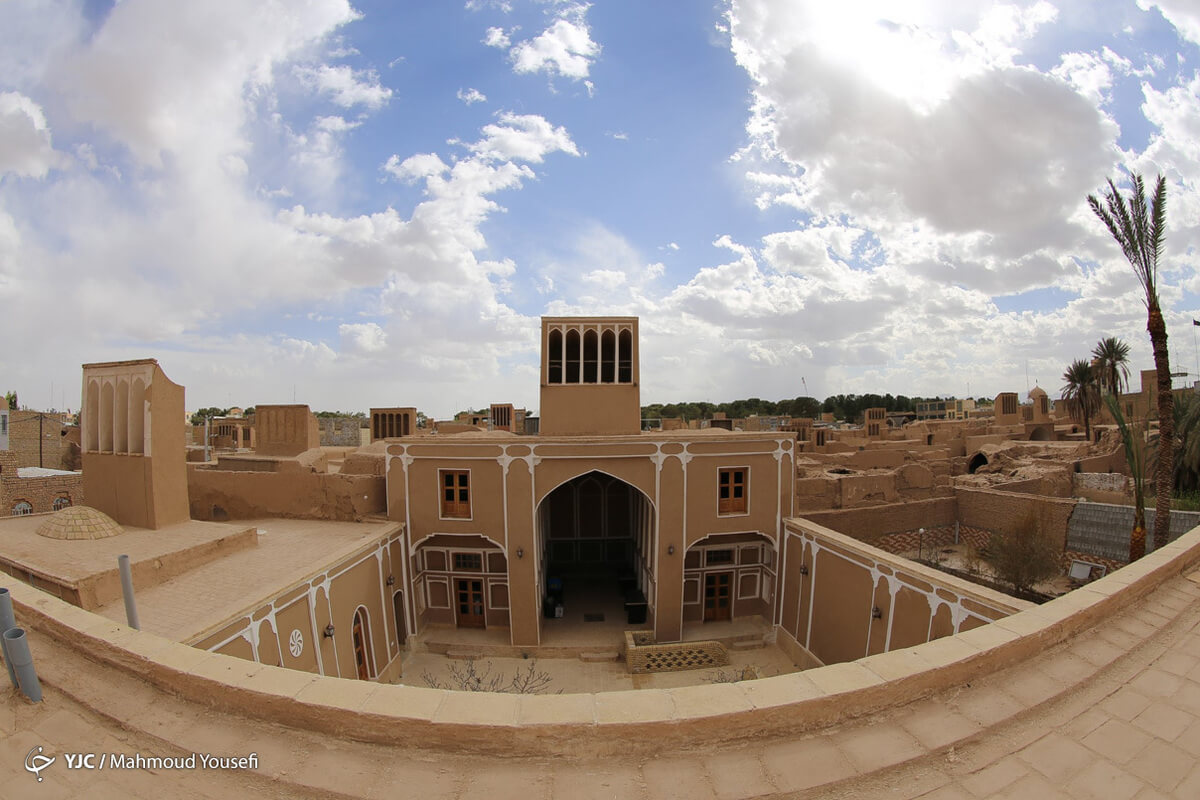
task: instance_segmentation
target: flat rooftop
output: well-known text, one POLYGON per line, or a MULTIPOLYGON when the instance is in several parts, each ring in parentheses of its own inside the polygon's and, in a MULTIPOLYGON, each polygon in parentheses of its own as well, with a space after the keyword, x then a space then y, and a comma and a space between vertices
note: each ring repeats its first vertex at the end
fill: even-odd
MULTIPOLYGON (((192 521, 192 525, 255 530, 255 545, 227 553, 157 585, 135 590, 141 629, 181 642, 187 642, 237 616, 261 605, 287 588, 307 579, 368 543, 384 538, 398 527, 394 522, 363 523, 271 518, 239 521, 233 525, 192 521)), ((125 623, 124 601, 119 597, 95 609, 96 613, 118 622, 125 623)), ((126 539, 120 535, 109 541, 126 539)))

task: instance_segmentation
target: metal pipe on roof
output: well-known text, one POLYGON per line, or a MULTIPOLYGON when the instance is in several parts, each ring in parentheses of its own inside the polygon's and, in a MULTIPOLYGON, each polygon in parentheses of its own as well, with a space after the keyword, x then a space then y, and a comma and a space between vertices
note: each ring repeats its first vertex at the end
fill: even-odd
MULTIPOLYGON (((6 588, 0 588, 0 632, 16 627, 10 591, 6 588)), ((8 650, 7 641, 0 637, 0 653, 3 657, 13 689, 19 687, 17 677, 8 650)))
POLYGON ((12 667, 16 673, 17 682, 21 691, 33 702, 40 702, 42 698, 42 691, 35 670, 25 631, 17 627, 11 627, 3 632, 3 640, 7 656, 7 660, 11 660, 12 667))
POLYGON ((123 554, 118 556, 118 561, 127 621, 130 627, 140 630, 140 624, 134 594, 129 555, 123 554))

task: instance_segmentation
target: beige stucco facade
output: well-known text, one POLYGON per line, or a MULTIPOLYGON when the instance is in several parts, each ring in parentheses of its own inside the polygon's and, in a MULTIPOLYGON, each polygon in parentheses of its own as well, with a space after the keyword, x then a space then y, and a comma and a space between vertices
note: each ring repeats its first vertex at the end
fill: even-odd
POLYGON ((428 624, 462 624, 456 597, 458 581, 483 580, 485 596, 484 627, 508 626, 513 645, 539 645, 548 579, 586 572, 631 573, 643 595, 659 642, 679 640, 684 619, 704 619, 702 591, 709 573, 730 573, 730 615, 771 617, 777 587, 776 554, 783 519, 792 513, 793 434, 704 433, 605 437, 523 437, 495 434, 413 439, 388 446, 388 517, 405 523, 414 555, 407 578, 414 599, 410 612, 414 631, 428 624), (721 473, 730 470, 741 472, 745 502, 743 510, 720 512, 721 473), (444 501, 445 479, 465 475, 468 494, 462 516, 449 516, 444 501), (709 550, 733 551, 731 562, 726 552, 710 563, 709 550))
POLYGON ((772 621, 778 589, 777 549, 783 520, 792 513, 795 433, 737 433, 718 430, 641 433, 636 317, 546 318, 542 319, 542 435, 525 437, 497 431, 403 438, 387 447, 387 502, 389 519, 404 523, 412 556, 407 565, 408 615, 413 632, 435 624, 507 629, 513 646, 537 646, 542 642, 543 618, 552 613, 561 583, 569 604, 571 583, 611 581, 612 590, 642 611, 661 643, 680 640, 685 621, 721 620, 756 615, 772 621))

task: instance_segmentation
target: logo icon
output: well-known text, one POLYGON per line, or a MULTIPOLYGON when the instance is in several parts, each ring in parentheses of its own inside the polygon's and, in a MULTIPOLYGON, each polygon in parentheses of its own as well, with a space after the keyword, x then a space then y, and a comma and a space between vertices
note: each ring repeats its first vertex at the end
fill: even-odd
POLYGON ((43 777, 40 773, 55 761, 55 757, 48 757, 41 754, 44 748, 40 745, 37 745, 28 752, 24 762, 25 769, 35 775, 38 782, 43 782, 43 777))

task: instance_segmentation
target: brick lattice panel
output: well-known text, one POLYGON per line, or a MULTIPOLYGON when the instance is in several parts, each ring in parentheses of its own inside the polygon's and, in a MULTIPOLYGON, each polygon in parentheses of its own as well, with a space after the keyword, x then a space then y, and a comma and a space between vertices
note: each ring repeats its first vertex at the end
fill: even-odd
POLYGON ((730 664, 727 650, 721 643, 713 641, 661 644, 653 644, 653 635, 646 632, 626 632, 626 664, 630 673, 681 671, 726 665, 730 664))

